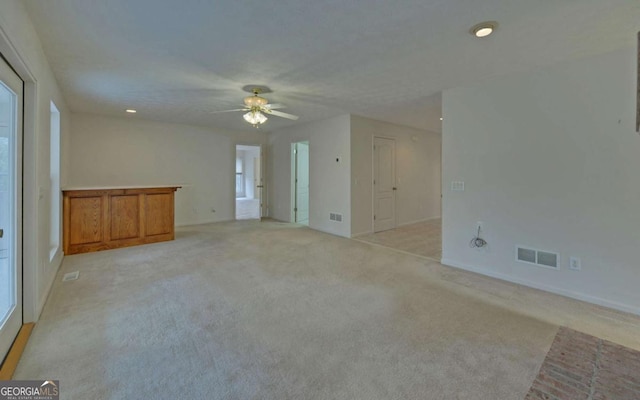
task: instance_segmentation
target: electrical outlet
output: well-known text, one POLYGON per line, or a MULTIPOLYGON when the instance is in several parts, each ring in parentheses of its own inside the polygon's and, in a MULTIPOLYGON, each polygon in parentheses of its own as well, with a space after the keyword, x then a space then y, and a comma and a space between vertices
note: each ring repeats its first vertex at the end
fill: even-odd
POLYGON ((580 271, 581 269, 581 262, 580 258, 574 257, 570 257, 569 264, 569 269, 576 271, 580 271))

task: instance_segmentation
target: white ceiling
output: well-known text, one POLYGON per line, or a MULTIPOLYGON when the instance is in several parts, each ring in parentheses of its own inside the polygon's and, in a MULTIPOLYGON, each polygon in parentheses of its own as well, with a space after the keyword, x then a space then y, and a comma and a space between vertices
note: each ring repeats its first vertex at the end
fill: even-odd
POLYGON ((262 129, 269 130, 348 113, 431 130, 440 131, 440 93, 443 89, 469 84, 494 76, 530 69, 588 55, 606 52, 634 43, 640 24, 640 0, 407 0, 396 2, 385 0, 223 0, 217 1, 175 0, 25 0, 51 64, 72 111, 124 116, 124 108, 136 108, 139 114, 129 117, 240 130, 252 129, 238 113, 214 114, 210 111, 237 108, 247 94, 240 89, 247 84, 268 85, 273 91, 266 98, 288 106, 284 111, 301 116, 297 122, 272 117, 262 129), (471 26, 485 20, 497 20, 501 26, 491 38, 476 39, 467 32, 471 26))

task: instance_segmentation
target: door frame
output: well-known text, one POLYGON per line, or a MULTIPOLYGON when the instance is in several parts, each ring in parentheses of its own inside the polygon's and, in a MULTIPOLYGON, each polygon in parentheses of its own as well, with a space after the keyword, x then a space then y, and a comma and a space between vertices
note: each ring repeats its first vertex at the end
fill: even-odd
POLYGON ((18 49, 10 39, 4 28, 0 24, 0 53, 23 81, 23 96, 22 151, 23 173, 22 200, 22 269, 23 323, 34 322, 39 318, 39 312, 43 307, 46 297, 39 299, 38 265, 39 253, 37 246, 38 220, 37 143, 37 79, 26 60, 18 49))
MULTIPOLYGON (((376 178, 375 173, 375 139, 378 138, 382 139, 393 140, 395 144, 394 147, 394 162, 396 165, 394 165, 394 182, 397 186, 397 158, 395 152, 397 143, 397 139, 396 137, 373 134, 371 137, 371 172, 372 176, 371 185, 372 190, 371 203, 371 232, 376 234, 375 227, 375 194, 375 186, 372 181, 376 178)), ((398 227, 397 204, 397 191, 395 191, 394 196, 396 197, 394 200, 394 222, 395 226, 394 229, 398 227)))
MULTIPOLYGON (((290 185, 290 221, 293 223, 297 223, 297 183, 296 181, 298 172, 297 151, 297 145, 300 143, 306 143, 307 147, 310 147, 310 141, 306 139, 291 142, 290 156, 291 162, 290 176, 291 180, 290 185)), ((309 208, 310 204, 307 204, 308 211, 309 216, 306 225, 309 225, 310 213, 309 208)), ((310 163, 309 155, 308 153, 307 163, 310 163)), ((306 177, 309 181, 310 176, 306 177)))
POLYGON ((13 342, 17 336, 24 322, 23 291, 23 249, 22 245, 23 235, 23 171, 23 129, 24 83, 9 63, 4 58, 0 58, 3 80, 3 85, 14 97, 9 110, 11 116, 8 121, 8 153, 9 157, 8 174, 9 185, 6 194, 9 214, 2 228, 6 232, 7 254, 8 279, 11 284, 7 295, 10 300, 8 304, 9 308, 0 311, 7 311, 6 320, 2 321, 2 330, 0 352, 0 357, 4 357, 10 352, 13 342))
POLYGON ((268 203, 267 205, 268 193, 268 187, 265 176, 266 166, 266 160, 267 156, 266 152, 267 146, 266 144, 251 142, 240 141, 232 143, 232 180, 231 184, 232 202, 232 220, 236 220, 236 194, 235 190, 236 162, 236 154, 237 146, 245 146, 260 147, 260 169, 261 189, 259 209, 261 221, 267 217, 268 203))
POLYGON ((297 187, 296 183, 297 171, 297 142, 291 142, 290 147, 290 158, 291 162, 290 175, 290 223, 296 223, 297 216, 296 208, 297 210, 297 187))

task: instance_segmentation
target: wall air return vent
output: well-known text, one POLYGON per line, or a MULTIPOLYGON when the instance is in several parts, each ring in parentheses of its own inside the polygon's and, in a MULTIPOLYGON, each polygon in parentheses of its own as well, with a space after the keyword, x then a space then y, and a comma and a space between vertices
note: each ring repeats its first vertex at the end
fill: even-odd
POLYGON ((524 263, 536 265, 548 268, 558 269, 558 265, 559 255, 556 253, 528 248, 520 246, 516 246, 516 261, 524 263))
POLYGON ((536 251, 534 250, 518 247, 517 250, 517 260, 520 261, 535 264, 536 262, 536 251))

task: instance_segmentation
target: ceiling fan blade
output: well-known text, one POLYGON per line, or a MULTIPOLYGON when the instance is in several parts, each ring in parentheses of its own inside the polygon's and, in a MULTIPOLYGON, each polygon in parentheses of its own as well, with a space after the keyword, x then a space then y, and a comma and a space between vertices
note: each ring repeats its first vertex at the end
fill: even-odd
POLYGON ((229 110, 215 111, 210 112, 212 113, 223 113, 230 112, 245 111, 249 111, 249 109, 244 108, 242 109, 235 109, 229 110))
POLYGON ((286 106, 282 104, 276 103, 274 104, 267 104, 263 107, 265 108, 273 110, 274 109, 279 109, 286 108, 286 106))
POLYGON ((298 116, 282 112, 274 110, 266 110, 268 114, 269 114, 292 120, 298 120, 299 118, 298 116))

